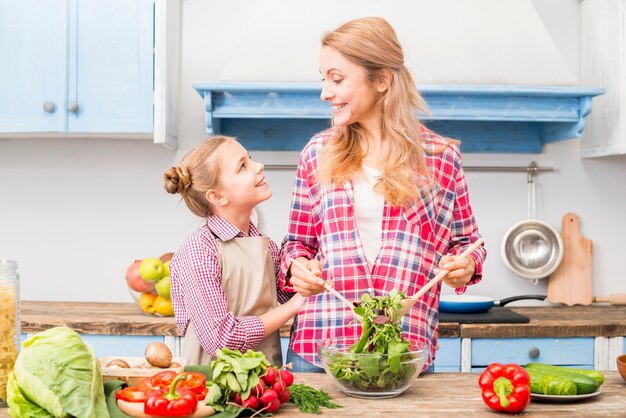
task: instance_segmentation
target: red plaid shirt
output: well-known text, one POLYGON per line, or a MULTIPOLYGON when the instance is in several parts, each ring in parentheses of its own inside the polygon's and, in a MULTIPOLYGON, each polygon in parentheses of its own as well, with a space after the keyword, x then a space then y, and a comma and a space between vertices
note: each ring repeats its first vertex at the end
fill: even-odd
MULTIPOLYGON (((185 333, 190 320, 193 324, 194 330, 201 345, 206 352, 213 356, 217 349, 224 347, 244 352, 248 349, 255 349, 264 337, 264 326, 258 316, 247 316, 237 317, 228 311, 227 297, 221 285, 221 271, 216 243, 216 238, 225 241, 247 236, 232 224, 219 216, 210 216, 207 221, 187 238, 170 262, 171 293, 176 323, 181 332, 185 333)), ((269 239, 269 251, 278 270, 279 250, 275 242, 269 239)), ((261 232, 250 222, 250 236, 262 236, 261 232)), ((289 299, 289 294, 279 289, 278 298, 281 303, 289 299)), ((233 260, 233 262, 246 262, 241 260, 233 260)))
MULTIPOLYGON (((435 183, 429 192, 422 191, 418 201, 404 208, 384 204, 381 249, 370 272, 354 219, 352 182, 324 187, 317 176, 318 156, 323 145, 332 138, 333 129, 322 132, 311 139, 301 154, 296 174, 287 235, 283 241, 279 279, 281 286, 286 290, 293 290, 286 279, 290 258, 302 257, 323 259, 323 279, 332 281, 334 288, 351 301, 358 301, 364 292, 377 296, 385 294, 395 288, 401 290, 408 296, 415 294, 432 277, 441 257, 449 253, 458 254, 480 237, 469 202, 468 192, 458 147, 453 143, 422 127, 422 137, 425 143, 443 151, 426 155, 426 162, 431 178, 435 183)), ((291 348, 306 360, 320 366, 317 354, 317 343, 323 339, 344 337, 359 338, 361 331, 359 323, 343 304, 328 291, 308 298, 294 320, 290 343, 291 348)), ((438 307, 441 282, 424 295, 403 319, 402 328, 409 336, 430 346, 430 353, 425 368, 433 362, 437 345, 438 329, 438 307)), ((468 284, 477 283, 481 278, 485 251, 482 247, 471 254, 476 263, 476 274, 468 284)), ((460 288, 456 293, 463 293, 466 288, 460 288)))

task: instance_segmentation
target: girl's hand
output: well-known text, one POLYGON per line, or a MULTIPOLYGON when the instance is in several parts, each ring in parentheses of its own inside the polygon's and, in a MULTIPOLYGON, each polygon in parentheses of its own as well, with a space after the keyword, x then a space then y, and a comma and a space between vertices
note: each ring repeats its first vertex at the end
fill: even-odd
POLYGON ((290 272, 291 276, 289 282, 296 292, 305 297, 317 294, 322 292, 325 290, 323 281, 321 277, 321 262, 315 259, 309 260, 304 257, 298 257, 297 261, 309 269, 305 271, 298 266, 292 263, 290 267, 290 272), (317 280, 313 278, 317 276, 317 280))
POLYGON ((457 259, 457 256, 446 255, 441 258, 439 265, 439 269, 434 270, 437 274, 441 270, 449 270, 448 274, 442 279, 447 285, 455 289, 463 287, 470 281, 474 274, 476 269, 475 261, 472 257, 468 257, 461 259, 457 259))

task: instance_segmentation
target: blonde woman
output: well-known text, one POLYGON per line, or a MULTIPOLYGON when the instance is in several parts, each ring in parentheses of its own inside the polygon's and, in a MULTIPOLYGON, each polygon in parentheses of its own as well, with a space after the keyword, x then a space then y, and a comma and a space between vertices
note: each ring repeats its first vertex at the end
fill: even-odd
POLYGON ((170 262, 171 294, 177 326, 184 335, 183 356, 189 365, 207 364, 215 355, 216 350, 224 347, 244 352, 249 349, 262 351, 270 362, 278 365, 282 364, 279 328, 297 313, 303 302, 303 296, 277 290, 276 272, 279 260, 279 248, 273 241, 261 233, 250 220, 251 212, 256 205, 270 198, 272 193, 265 179, 263 164, 253 161, 243 146, 232 137, 218 136, 209 139, 189 152, 177 166, 167 169, 164 174, 164 184, 166 191, 173 194, 180 193, 189 209, 195 214, 207 219, 199 228, 188 236, 170 262), (277 301, 284 303, 277 307, 277 301))
MULTIPOLYGON (((331 104, 333 127, 314 136, 301 153, 293 191, 288 232, 283 242, 279 280, 285 290, 295 291, 308 297, 294 320, 287 359, 294 364, 296 371, 321 371, 317 351, 317 342, 330 337, 358 337, 362 331, 347 308, 289 260, 296 259, 332 285, 349 300, 358 302, 362 294, 383 295, 396 288, 412 296, 442 267, 450 271, 443 281, 460 293, 480 280, 485 251, 481 246, 466 259, 458 260, 454 257, 480 237, 470 204, 457 141, 444 138, 424 127, 418 119, 418 112, 427 109, 404 62, 404 55, 394 30, 384 19, 371 17, 350 21, 323 36, 319 64, 323 80, 321 99, 331 104)), ((428 291, 403 320, 403 330, 411 338, 428 345, 431 351, 424 368, 431 370, 437 346, 440 284, 428 291)))

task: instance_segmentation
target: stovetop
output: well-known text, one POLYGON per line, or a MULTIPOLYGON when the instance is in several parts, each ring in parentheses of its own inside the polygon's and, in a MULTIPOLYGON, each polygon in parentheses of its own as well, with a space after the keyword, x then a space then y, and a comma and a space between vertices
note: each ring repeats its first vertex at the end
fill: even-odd
POLYGON ((439 322, 472 323, 527 323, 530 321, 528 317, 519 314, 505 307, 492 307, 490 310, 484 313, 450 313, 440 312, 439 317, 439 322))

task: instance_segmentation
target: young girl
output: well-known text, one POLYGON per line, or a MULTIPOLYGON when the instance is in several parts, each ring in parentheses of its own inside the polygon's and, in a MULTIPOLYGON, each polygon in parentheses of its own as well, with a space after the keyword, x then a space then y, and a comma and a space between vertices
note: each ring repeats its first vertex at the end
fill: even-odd
POLYGON ((252 161, 245 148, 232 137, 218 136, 207 140, 187 154, 177 167, 172 167, 164 172, 165 189, 171 194, 180 193, 188 207, 194 214, 206 218, 206 222, 187 238, 170 263, 171 293, 177 326, 184 333, 183 356, 188 364, 207 364, 219 348, 225 347, 242 351, 249 349, 261 350, 272 364, 282 364, 279 334, 279 328, 297 313, 304 300, 303 296, 277 291, 276 280, 279 250, 274 242, 260 232, 250 220, 251 211, 258 204, 270 198, 272 193, 265 179, 263 164, 252 161), (277 298, 284 303, 276 308, 277 298))
MULTIPOLYGON (((332 107, 333 127, 314 136, 304 148, 297 168, 287 235, 284 241, 280 279, 286 289, 294 290, 308 297, 294 321, 287 358, 296 371, 321 371, 316 344, 324 338, 359 338, 361 331, 360 326, 350 326, 355 317, 333 296, 326 291, 290 261, 296 259, 313 273, 331 282, 336 289, 351 301, 358 302, 364 293, 379 297, 395 288, 413 296, 442 268, 449 271, 443 281, 459 293, 480 280, 485 251, 482 246, 464 260, 454 257, 480 237, 471 207, 457 142, 440 136, 424 127, 418 119, 418 112, 426 107, 406 66, 403 51, 392 27, 382 18, 361 18, 346 23, 324 35, 319 60, 323 83, 321 98, 332 107)), ((409 338, 430 347, 427 369, 433 363, 437 344, 439 284, 425 294, 403 319, 403 329, 409 338)))

